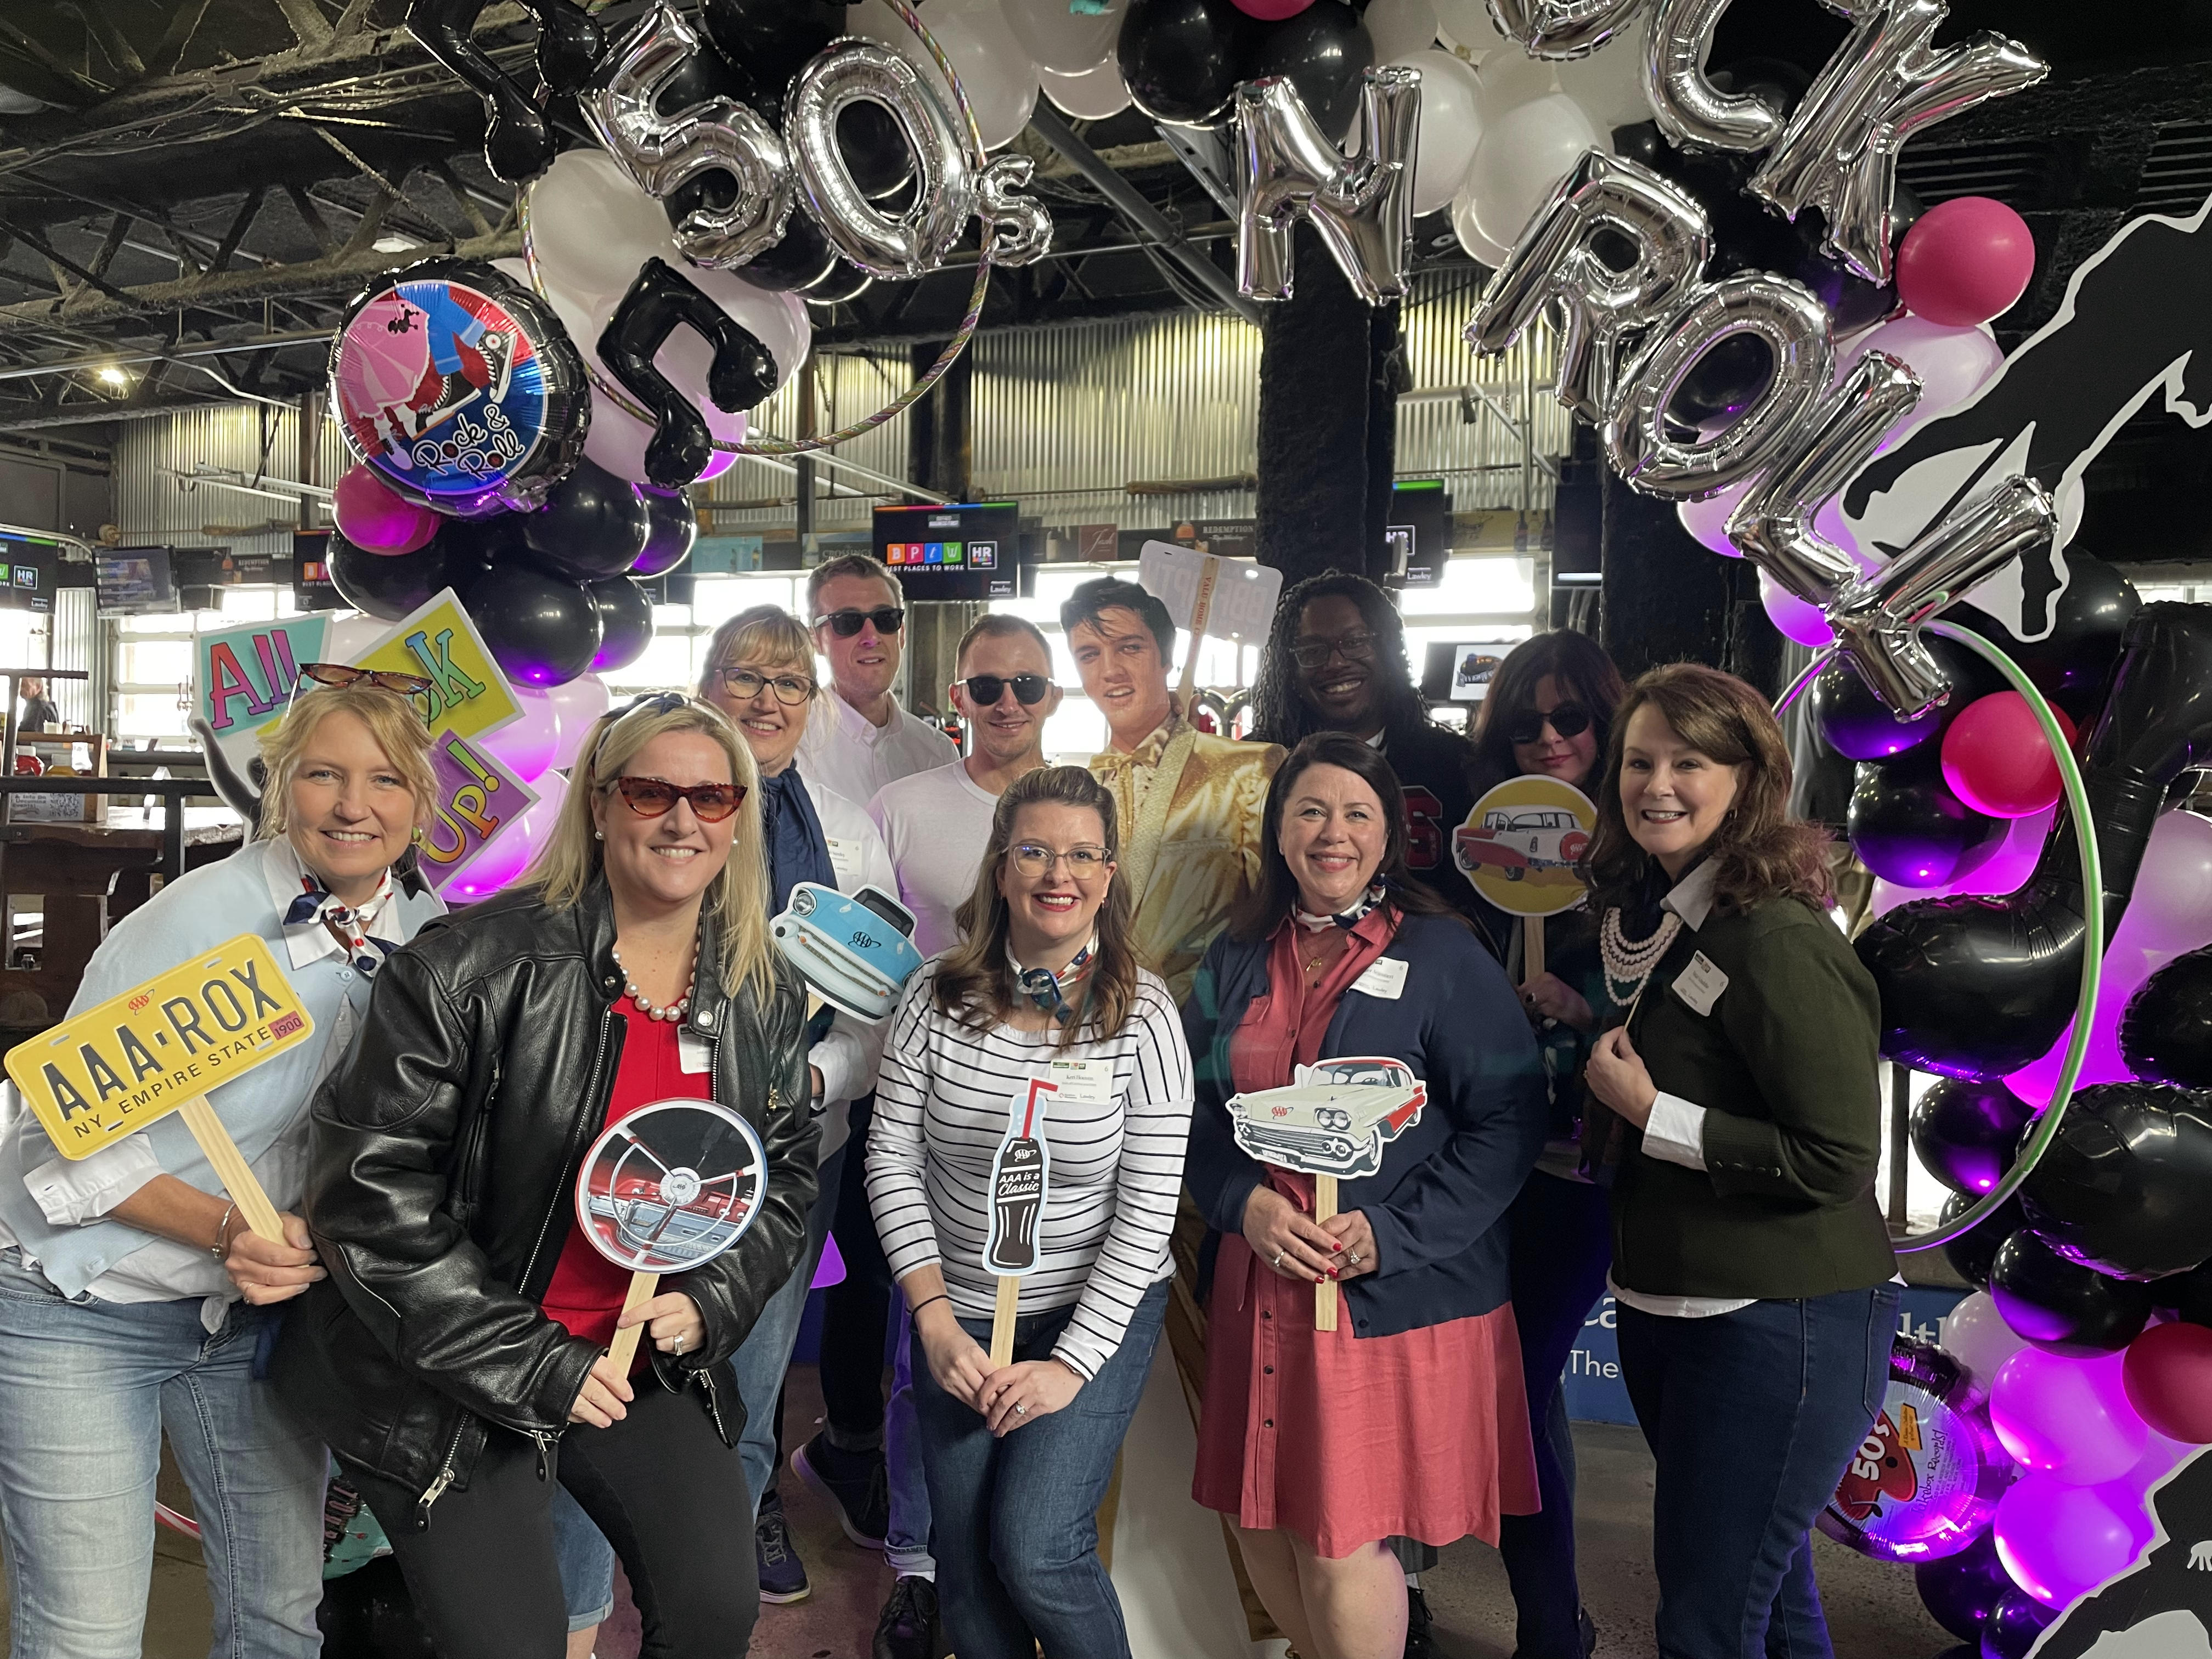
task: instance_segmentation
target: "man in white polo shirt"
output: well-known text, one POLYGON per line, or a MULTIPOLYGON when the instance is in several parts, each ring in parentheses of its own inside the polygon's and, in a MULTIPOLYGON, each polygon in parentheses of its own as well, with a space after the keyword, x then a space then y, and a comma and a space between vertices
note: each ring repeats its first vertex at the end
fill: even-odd
POLYGON ((902 708, 891 691, 902 659, 905 612, 902 589, 884 565, 867 555, 854 553, 828 559, 810 573, 806 608, 816 649, 830 663, 832 694, 809 723, 797 757, 805 776, 853 801, 866 804, 887 784, 917 773, 953 764, 959 752, 941 730, 902 708))
POLYGON ((1053 681, 1049 647, 1040 630, 1021 618, 995 614, 985 616, 961 639, 950 701, 969 724, 968 756, 957 764, 920 773, 889 784, 870 802, 869 813, 883 833, 897 875, 900 899, 916 916, 915 944, 925 957, 938 955, 958 941, 954 914, 971 893, 999 798, 1015 779, 1043 763, 1042 737, 1046 722, 1060 706, 1063 692, 1053 681))

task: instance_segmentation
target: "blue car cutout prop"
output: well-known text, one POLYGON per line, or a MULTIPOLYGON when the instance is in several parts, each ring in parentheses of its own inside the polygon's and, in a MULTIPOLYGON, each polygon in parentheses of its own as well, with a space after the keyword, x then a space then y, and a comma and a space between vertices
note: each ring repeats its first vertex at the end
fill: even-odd
POLYGON ((848 896, 823 884, 801 882, 793 887, 786 909, 771 921, 771 935, 777 947, 815 992, 836 1007, 872 1024, 887 1017, 895 1008, 904 985, 924 960, 910 939, 915 919, 896 899, 870 885, 848 896))

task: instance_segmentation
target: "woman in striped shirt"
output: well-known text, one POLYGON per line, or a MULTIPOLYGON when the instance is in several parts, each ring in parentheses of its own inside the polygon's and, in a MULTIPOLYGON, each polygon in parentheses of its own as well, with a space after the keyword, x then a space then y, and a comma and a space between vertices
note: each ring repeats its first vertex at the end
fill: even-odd
POLYGON ((1168 1250, 1193 1103, 1192 1070, 1176 1011, 1162 981, 1135 962, 1124 891, 1115 882, 1118 840, 1113 798, 1084 769, 1060 766, 1030 772, 1000 797, 975 890, 958 915, 965 942, 928 963, 909 985, 886 1042, 867 1160, 867 1188, 887 1258, 914 1311, 915 1389, 947 1639, 967 1659, 1117 1659, 1129 1653, 1121 1609, 1097 1553, 1095 1516, 1151 1364, 1172 1274, 1168 1250), (1009 1361, 996 1364, 988 1350, 1002 1273, 1019 1286, 1009 1361))

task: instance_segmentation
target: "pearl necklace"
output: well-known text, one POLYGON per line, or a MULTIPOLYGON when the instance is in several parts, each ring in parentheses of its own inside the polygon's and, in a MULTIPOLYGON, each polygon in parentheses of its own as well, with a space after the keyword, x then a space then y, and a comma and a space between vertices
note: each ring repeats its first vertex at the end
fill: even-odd
POLYGON ((684 1018, 696 988, 696 956, 691 975, 682 994, 671 1005, 657 1007, 646 998, 623 967, 618 949, 611 947, 611 953, 617 966, 624 972, 625 994, 649 1020, 673 1023, 684 1018))
POLYGON ((1600 929, 1600 950, 1608 999, 1617 1006, 1631 1006, 1673 942, 1681 926, 1681 917, 1671 911, 1665 913, 1656 931, 1646 940, 1631 945, 1621 929, 1620 908, 1607 908, 1600 929))

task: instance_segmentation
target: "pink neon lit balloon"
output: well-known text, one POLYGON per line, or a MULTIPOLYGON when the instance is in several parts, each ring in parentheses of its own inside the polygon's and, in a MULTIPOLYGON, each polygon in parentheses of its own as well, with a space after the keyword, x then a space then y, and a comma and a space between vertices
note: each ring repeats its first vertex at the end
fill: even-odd
POLYGON ((547 693, 537 688, 517 684, 509 688, 522 709, 521 718, 479 740, 483 746, 513 768, 525 781, 536 781, 552 763, 557 737, 556 709, 547 693))
POLYGON ((1729 488, 1703 501, 1680 502, 1678 507, 1678 518, 1684 530, 1710 550, 1726 557, 1741 557, 1741 554, 1724 532, 1727 520, 1745 494, 1752 488, 1752 481, 1729 488))
POLYGON ((405 500, 385 484, 370 467, 356 465, 341 477, 332 492, 332 513, 341 533, 363 550, 386 556, 396 556, 417 550, 431 540, 443 521, 441 515, 430 508, 405 500))
POLYGON ((2110 1486, 2071 1486, 2045 1474, 2025 1474, 2000 1500, 1994 1524, 1998 1557, 2014 1582, 2048 1607, 2061 1607, 2124 1570, 2139 1549, 2136 1507, 2126 1495, 2110 1486))
POLYGON ((1833 633, 1820 609, 1783 589, 1761 568, 1758 575, 1762 604, 1770 619, 1786 637, 1808 647, 1825 647, 1832 641, 1833 633))
POLYGON ((598 675, 588 674, 545 691, 555 708, 557 735, 552 766, 564 769, 573 766, 592 725, 607 710, 610 692, 598 675))
POLYGON ((1899 904, 1919 899, 1963 895, 2000 896, 2019 890, 2033 873, 2056 820, 2055 811, 2048 811, 2014 820, 2003 844, 1984 863, 1955 882, 1935 890, 1905 888, 1876 878, 1872 896, 1872 912, 1879 917, 1899 904))
POLYGON ((2006 1449, 2022 1467, 2075 1486, 2092 1486, 2118 1479, 2135 1465, 2147 1448, 2147 1431, 2124 1386, 2120 1354, 2090 1359, 2067 1359, 2027 1346, 2008 1358, 1997 1372, 1990 1390, 1990 1420, 2006 1449))
POLYGON ((2014 209, 1986 197, 1963 197, 1946 201, 1927 210, 1903 238, 1896 255, 1895 282, 1899 298, 1910 312, 1939 325, 1971 326, 1991 321, 2010 309, 2024 294, 2034 271, 2035 247, 2028 225, 2014 209))
POLYGON ((1263 21, 1280 21, 1296 15, 1308 9, 1314 0, 1231 0, 1231 3, 1246 15, 1263 21))
MULTIPOLYGON (((2063 789, 2059 765, 2032 708, 2017 692, 2005 690, 1975 700, 1956 715, 1942 736, 1942 769, 1947 784, 1970 809, 2008 819, 2033 816, 2056 805, 2063 789)), ((2074 724, 2063 710, 2052 711, 2070 746, 2075 735, 2074 724)))

